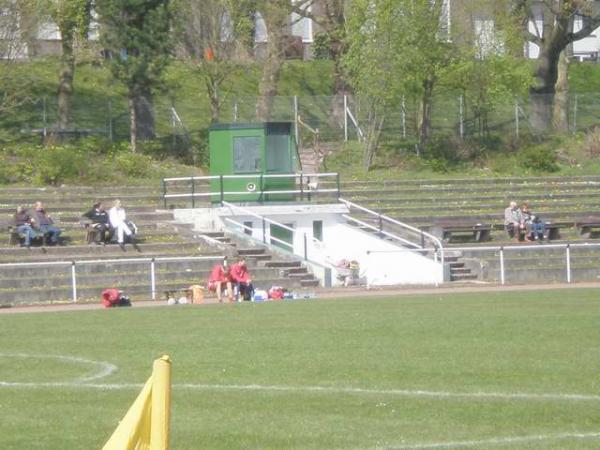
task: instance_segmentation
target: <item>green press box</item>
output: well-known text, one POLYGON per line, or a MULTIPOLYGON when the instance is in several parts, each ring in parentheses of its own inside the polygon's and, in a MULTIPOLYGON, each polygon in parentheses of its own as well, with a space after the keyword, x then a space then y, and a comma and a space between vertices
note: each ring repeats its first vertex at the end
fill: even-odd
MULTIPOLYGON (((290 201, 294 199, 294 194, 268 194, 266 191, 295 190, 295 176, 270 178, 265 175, 286 174, 294 175, 298 162, 295 139, 292 134, 292 124, 288 122, 267 122, 267 123, 225 124, 214 124, 209 129, 210 176, 235 175, 240 177, 223 179, 223 192, 238 192, 238 194, 225 194, 224 200, 238 202, 290 201)), ((211 183, 212 202, 220 202, 221 184, 220 179, 213 179, 211 183)))

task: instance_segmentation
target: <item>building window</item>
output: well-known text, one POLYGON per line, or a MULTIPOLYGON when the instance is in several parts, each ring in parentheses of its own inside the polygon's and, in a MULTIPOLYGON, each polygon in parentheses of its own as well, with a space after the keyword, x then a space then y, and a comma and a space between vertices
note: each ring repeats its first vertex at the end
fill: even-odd
POLYGON ((261 158, 260 154, 261 138, 254 136, 234 137, 233 144, 234 173, 255 173, 260 171, 261 167, 261 158))
POLYGON ((251 221, 245 221, 243 222, 244 228, 244 234, 252 236, 253 234, 253 222, 251 221))
POLYGON ((323 241, 323 221, 319 220, 317 221, 313 221, 313 235, 314 239, 316 239, 320 241, 323 241))

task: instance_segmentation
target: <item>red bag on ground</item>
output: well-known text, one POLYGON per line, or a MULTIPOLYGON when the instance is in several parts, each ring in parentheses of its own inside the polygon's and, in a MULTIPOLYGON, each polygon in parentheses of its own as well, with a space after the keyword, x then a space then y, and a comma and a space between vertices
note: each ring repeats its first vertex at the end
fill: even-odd
POLYGON ((268 295, 269 299, 275 300, 279 300, 283 299, 284 294, 284 290, 282 287, 272 286, 268 291, 268 295))
POLYGON ((104 289, 101 294, 102 298, 102 303, 105 308, 116 306, 119 301, 120 297, 120 293, 118 289, 112 288, 104 289))

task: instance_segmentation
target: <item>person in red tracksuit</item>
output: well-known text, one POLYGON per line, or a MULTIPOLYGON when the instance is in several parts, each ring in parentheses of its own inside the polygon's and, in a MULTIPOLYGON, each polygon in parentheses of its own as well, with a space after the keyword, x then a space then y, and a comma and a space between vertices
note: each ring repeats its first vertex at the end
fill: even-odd
POLYGON ((245 258, 240 257, 237 262, 231 266, 231 277, 232 281, 237 288, 238 295, 240 300, 244 300, 248 301, 252 299, 254 289, 252 283, 250 275, 247 269, 245 258))
POLYGON ((213 268, 209 277, 208 284, 208 290, 211 291, 216 292, 218 300, 221 304, 222 300, 222 290, 226 288, 228 299, 231 303, 233 300, 232 281, 231 279, 229 267, 225 266, 221 264, 216 264, 213 268))

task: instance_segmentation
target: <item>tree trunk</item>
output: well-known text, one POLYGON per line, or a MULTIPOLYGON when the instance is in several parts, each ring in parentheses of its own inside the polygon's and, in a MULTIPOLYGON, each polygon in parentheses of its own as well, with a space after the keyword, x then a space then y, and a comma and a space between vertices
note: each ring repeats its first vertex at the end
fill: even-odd
POLYGON ((419 148, 424 149, 428 141, 429 137, 431 122, 431 105, 433 93, 434 81, 432 78, 428 78, 423 81, 423 92, 421 100, 420 109, 419 134, 419 148))
POLYGON ((378 149, 381 133, 385 119, 385 113, 379 110, 379 105, 372 103, 369 105, 369 109, 366 138, 364 144, 364 159, 363 157, 364 168, 367 172, 372 168, 373 162, 378 149))
POLYGON ((137 133, 137 138, 141 140, 151 140, 156 137, 155 130, 155 120, 153 104, 153 96, 150 90, 146 88, 139 89, 141 90, 136 90, 133 97, 133 106, 135 110, 136 127, 137 133))
POLYGON ((131 151, 136 154, 137 150, 137 122, 134 93, 130 92, 128 99, 128 103, 130 119, 130 141, 131 151))
POLYGON ((555 90, 555 86, 558 76, 557 66, 561 51, 556 49, 556 47, 542 46, 540 52, 536 65, 534 74, 535 84, 530 89, 531 112, 530 121, 531 126, 534 132, 541 133, 545 132, 552 124, 552 107, 554 99, 555 90))
POLYGON ((257 120, 262 121, 267 121, 273 119, 271 116, 273 105, 273 101, 278 92, 278 85, 283 65, 284 51, 283 36, 283 32, 288 16, 284 10, 276 5, 272 5, 263 11, 263 16, 267 29, 268 35, 266 60, 264 61, 262 74, 259 86, 259 96, 256 107, 256 112, 257 120))
POLYGON ((220 108, 221 102, 219 96, 219 84, 217 80, 211 75, 207 74, 205 79, 208 93, 210 106, 211 116, 211 123, 218 123, 220 118, 220 108))
POLYGON ((256 109, 256 116, 259 121, 267 121, 273 118, 271 116, 274 98, 278 92, 278 84, 280 77, 283 64, 282 57, 279 51, 279 42, 272 42, 279 38, 269 34, 269 41, 267 45, 269 48, 266 61, 264 62, 262 76, 259 85, 259 96, 256 109))
POLYGON ((69 127, 71 120, 71 109, 73 88, 74 72, 75 72, 73 46, 73 38, 72 33, 61 31, 62 37, 61 44, 62 48, 61 65, 59 76, 58 99, 58 126, 59 130, 63 130, 69 127))
POLYGON ((558 64, 558 77, 555 86, 555 92, 553 110, 553 123, 555 131, 565 133, 569 131, 569 123, 568 119, 569 115, 568 102, 569 87, 568 78, 568 70, 569 60, 567 54, 567 48, 561 52, 558 64))

